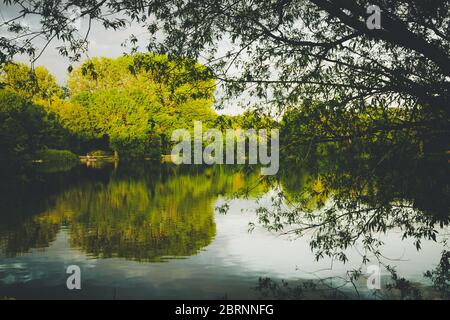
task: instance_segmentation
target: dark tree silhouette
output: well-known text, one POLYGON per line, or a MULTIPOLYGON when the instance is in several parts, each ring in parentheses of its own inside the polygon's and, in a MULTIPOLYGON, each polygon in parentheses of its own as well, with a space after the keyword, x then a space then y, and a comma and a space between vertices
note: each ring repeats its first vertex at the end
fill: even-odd
MULTIPOLYGON (((265 0, 261 1, 241 0, 133 1, 104 0, 100 1, 4 0, 2 6, 17 8, 18 15, 0 25, 9 30, 10 37, 0 37, 0 61, 5 61, 20 53, 28 53, 34 62, 50 42, 58 38, 66 45, 59 48, 61 54, 69 56, 74 60, 80 59, 88 44, 91 22, 100 22, 106 28, 116 29, 126 27, 128 23, 139 23, 147 27, 149 39, 147 49, 195 58, 206 57, 217 78, 226 81, 229 94, 250 90, 250 95, 259 96, 278 106, 297 105, 308 99, 319 99, 336 102, 338 106, 356 109, 363 104, 371 103, 383 107, 398 105, 415 110, 425 110, 432 126, 436 125, 436 119, 444 119, 443 125, 448 127, 450 76, 450 18, 448 1, 402 1, 375 0, 370 2, 359 0, 265 0), (369 5, 377 5, 381 10, 381 28, 370 30, 365 23, 370 15, 367 10, 369 5), (89 28, 85 34, 79 34, 73 24, 69 9, 74 6, 79 8, 79 17, 88 21, 89 28), (29 30, 20 24, 21 20, 36 15, 40 17, 40 30, 29 30), (48 41, 39 47, 34 46, 34 41, 39 35, 48 41), (217 48, 222 41, 228 43, 226 52, 218 52, 217 48)), ((136 45, 137 39, 132 36, 131 43, 136 45)))

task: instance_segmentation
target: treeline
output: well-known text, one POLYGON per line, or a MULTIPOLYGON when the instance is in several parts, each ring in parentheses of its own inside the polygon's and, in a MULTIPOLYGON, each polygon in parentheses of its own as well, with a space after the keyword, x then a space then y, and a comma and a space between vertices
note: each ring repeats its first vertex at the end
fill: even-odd
POLYGON ((171 149, 171 135, 173 130, 180 128, 192 128, 194 120, 202 121, 205 127, 222 129, 252 126, 256 123, 264 123, 257 114, 249 112, 239 116, 219 116, 213 109, 215 82, 209 69, 195 62, 185 59, 169 59, 166 55, 152 54, 140 54, 132 56, 124 56, 116 59, 104 58, 93 58, 70 72, 67 87, 62 87, 57 84, 54 76, 43 67, 32 69, 22 63, 11 63, 4 65, 0 71, 0 82, 3 86, 0 90, 0 160, 3 165, 16 165, 43 157, 43 150, 67 150, 78 155, 82 155, 98 150, 114 153, 116 157, 127 158, 141 158, 146 157, 158 159, 161 154, 169 154, 171 149))
MULTIPOLYGON (((299 146, 334 141, 350 141, 363 137, 376 140, 386 132, 402 132, 414 125, 416 138, 423 140, 426 149, 448 150, 448 143, 443 139, 431 139, 440 143, 436 147, 430 141, 429 116, 424 112, 412 112, 406 108, 384 108, 378 104, 360 104, 357 108, 348 110, 329 102, 312 101, 296 107, 286 108, 279 122, 257 112, 249 111, 237 116, 219 115, 213 110, 215 81, 210 70, 197 62, 181 58, 169 59, 166 55, 152 54, 139 54, 114 58, 93 58, 70 72, 66 87, 58 86, 54 76, 43 67, 32 68, 20 63, 8 63, 0 69, 0 170, 9 171, 11 167, 20 167, 35 160, 62 158, 66 161, 75 161, 77 155, 86 155, 101 150, 121 158, 144 158, 159 159, 161 155, 170 154, 173 144, 170 139, 174 129, 193 129, 194 120, 202 121, 204 128, 216 128, 223 131, 230 128, 256 129, 277 127, 281 129, 281 151, 284 159, 295 160, 303 155, 298 155, 299 146)), ((447 133, 448 124, 433 120, 434 130, 447 133)))

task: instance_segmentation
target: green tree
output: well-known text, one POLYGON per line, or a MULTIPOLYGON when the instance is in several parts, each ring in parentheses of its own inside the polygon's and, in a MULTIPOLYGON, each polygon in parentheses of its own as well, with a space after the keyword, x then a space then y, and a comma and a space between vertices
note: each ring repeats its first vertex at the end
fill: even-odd
POLYGON ((67 146, 65 138, 67 134, 57 121, 41 107, 34 104, 29 100, 9 90, 1 89, 0 94, 0 160, 5 168, 16 167, 22 165, 26 160, 31 160, 34 153, 45 148, 63 148, 67 146))
MULTIPOLYGON (((100 22, 107 28, 125 28, 127 21, 144 25, 149 32, 148 50, 168 53, 174 56, 186 56, 195 60, 202 55, 208 59, 207 64, 217 78, 228 84, 227 94, 234 95, 247 91, 251 97, 261 99, 264 104, 281 109, 311 100, 326 100, 347 109, 358 109, 360 105, 369 102, 387 108, 397 106, 415 112, 419 111, 427 113, 427 129, 448 129, 450 74, 449 2, 444 0, 430 1, 401 1, 377 0, 371 2, 381 9, 381 29, 368 28, 366 22, 370 16, 367 0, 325 0, 264 0, 257 3, 244 0, 143 1, 137 6, 134 1, 70 1, 81 8, 81 17, 100 22), (217 55, 217 49, 223 40, 231 42, 226 51, 217 55), (120 18, 110 13, 122 13, 120 18)), ((88 42, 88 35, 77 35, 64 11, 68 4, 63 2, 56 4, 52 0, 21 2, 14 0, 6 0, 7 5, 21 4, 24 8, 19 16, 5 22, 12 36, 3 38, 0 44, 3 53, 1 57, 5 61, 20 53, 29 53, 33 58, 42 52, 33 40, 34 35, 17 22, 32 14, 40 15, 42 27, 38 32, 50 41, 57 37, 65 41, 61 53, 77 60, 88 42)), ((408 119, 410 127, 424 125, 408 119)), ((130 43, 138 44, 135 36, 130 43)), ((397 130, 393 126, 383 130, 397 130)))
POLYGON ((151 131, 151 126, 149 122, 151 118, 147 105, 142 99, 142 92, 129 89, 120 90, 114 89, 109 89, 91 93, 85 93, 77 95, 73 100, 72 105, 77 106, 67 114, 65 120, 70 128, 88 138, 99 139, 105 135, 108 136, 109 146, 112 150, 126 157, 130 157, 146 155, 152 155, 156 156, 160 154, 158 143, 151 131), (87 118, 88 119, 81 119, 81 115, 87 118))
POLYGON ((57 84, 54 76, 44 67, 40 66, 33 69, 22 63, 12 62, 3 66, 0 70, 0 83, 2 83, 5 89, 15 92, 21 96, 30 99, 32 99, 36 102, 41 102, 46 103, 50 102, 53 98, 62 96, 63 92, 59 85, 57 84))
POLYGON ((68 86, 73 97, 72 103, 78 105, 73 108, 60 108, 61 117, 70 129, 83 135, 98 138, 107 135, 111 149, 127 156, 150 154, 154 156, 161 153, 159 144, 162 144, 162 152, 168 152, 170 145, 169 141, 173 130, 179 128, 193 128, 193 120, 200 120, 210 127, 214 125, 216 115, 212 109, 213 97, 215 86, 208 69, 190 60, 177 59, 171 60, 166 55, 148 54, 139 54, 132 56, 120 57, 116 59, 102 58, 94 58, 72 71, 68 82, 68 86))

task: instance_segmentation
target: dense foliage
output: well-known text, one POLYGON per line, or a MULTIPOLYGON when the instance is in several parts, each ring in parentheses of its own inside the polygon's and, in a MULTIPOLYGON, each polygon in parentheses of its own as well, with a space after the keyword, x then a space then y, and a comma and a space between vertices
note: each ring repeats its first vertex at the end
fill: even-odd
MULTIPOLYGON (((98 23, 109 29, 125 28, 131 23, 138 23, 148 29, 146 49, 197 59, 202 56, 216 77, 226 83, 228 97, 246 91, 245 97, 260 98, 263 105, 278 109, 299 105, 310 100, 323 100, 343 109, 357 110, 367 102, 386 109, 394 104, 412 112, 427 112, 429 128, 448 128, 449 103, 450 47, 450 7, 448 1, 405 1, 374 0, 369 3, 364 0, 267 0, 261 1, 237 0, 140 1, 118 0, 78 1, 32 1, 4 0, 5 7, 18 10, 17 16, 4 22, 5 35, 0 42, 3 53, 0 57, 0 62, 9 60, 19 53, 27 54, 34 60, 40 56, 45 48, 35 40, 35 32, 47 40, 46 45, 56 39, 62 41, 60 53, 77 61, 89 47, 89 32, 81 35, 73 25, 67 9, 72 6, 80 8, 79 20, 98 23), (368 5, 377 5, 381 10, 381 24, 379 29, 368 28, 366 23, 370 16, 368 5), (36 14, 40 19, 38 31, 32 32, 20 24, 20 20, 36 14)), ((132 50, 136 50, 143 37, 131 36, 132 50)), ((414 127, 416 123, 409 119, 410 126, 414 127)))
POLYGON ((171 132, 177 128, 192 128, 195 120, 201 121, 208 127, 216 126, 217 116, 212 108, 215 84, 208 69, 198 64, 185 59, 170 59, 164 55, 150 54, 144 55, 138 54, 115 59, 101 58, 93 58, 71 72, 68 82, 68 88, 61 88, 56 82, 54 77, 43 67, 32 69, 21 63, 9 63, 0 70, 0 81, 5 87, 0 90, 2 159, 32 159, 36 151, 49 148, 60 149, 68 149, 80 155, 99 149, 110 151, 122 157, 147 157, 158 159, 161 154, 169 151, 171 132))
POLYGON ((33 159, 34 153, 40 150, 48 148, 63 148, 67 147, 67 142, 65 138, 67 134, 65 130, 56 119, 54 115, 48 113, 41 107, 9 90, 0 90, 0 159, 2 171, 6 172, 10 169, 24 164, 25 161, 33 159))
POLYGON ((216 117, 212 107, 215 84, 207 68, 195 63, 193 69, 187 67, 191 62, 187 60, 171 60, 165 55, 148 54, 121 57, 116 59, 103 58, 90 60, 71 73, 68 84, 74 102, 79 106, 78 114, 84 115, 85 120, 62 113, 70 130, 94 137, 108 136, 111 148, 116 151, 125 151, 125 155, 161 154, 157 148, 160 144, 163 152, 167 152, 172 131, 177 128, 192 128, 194 120, 202 121, 208 126, 212 126, 216 117))

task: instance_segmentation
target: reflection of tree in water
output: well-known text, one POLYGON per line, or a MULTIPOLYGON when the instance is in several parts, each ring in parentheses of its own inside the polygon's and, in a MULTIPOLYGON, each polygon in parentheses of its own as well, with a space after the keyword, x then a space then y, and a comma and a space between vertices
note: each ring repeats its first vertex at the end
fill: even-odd
POLYGON ((355 299, 359 298, 392 299, 412 300, 429 299, 450 299, 450 251, 444 251, 435 269, 426 271, 423 276, 431 281, 431 287, 409 281, 398 274, 394 267, 387 265, 385 266, 390 276, 384 285, 378 290, 367 293, 363 296, 359 291, 356 284, 362 275, 361 270, 351 270, 347 272, 347 277, 341 277, 319 278, 315 280, 307 280, 295 281, 292 283, 285 281, 277 281, 270 278, 260 278, 255 290, 259 292, 260 297, 265 299, 269 298, 282 300, 293 299, 355 299))
POLYGON ((26 252, 31 248, 43 248, 48 247, 50 243, 54 241, 60 229, 60 224, 50 220, 44 221, 40 219, 28 219, 28 220, 19 225, 13 230, 0 230, 0 251, 8 256, 14 256, 17 254, 26 252))
POLYGON ((128 259, 157 261, 167 256, 186 256, 194 254, 210 243, 215 234, 214 211, 213 205, 219 194, 230 194, 239 190, 247 182, 257 180, 256 175, 244 177, 242 173, 234 173, 221 167, 187 169, 171 167, 161 167, 145 168, 141 167, 123 168, 113 173, 107 181, 95 180, 86 181, 60 193, 43 213, 28 218, 15 225, 12 231, 2 233, 2 250, 11 255, 22 252, 34 247, 46 247, 53 240, 62 225, 67 225, 69 232, 71 245, 77 247, 90 254, 103 257, 124 257, 128 259))
POLYGON ((310 145, 303 149, 290 150, 289 154, 295 158, 294 152, 309 156, 301 163, 296 163, 301 169, 292 169, 293 161, 288 160, 280 174, 280 195, 283 201, 277 200, 272 209, 262 208, 258 211, 260 220, 271 229, 302 236, 306 231, 312 234, 311 246, 315 251, 317 258, 327 255, 346 261, 344 250, 361 239, 367 254, 379 253, 378 248, 382 244, 378 239, 378 234, 394 229, 401 229, 405 238, 413 236, 418 249, 423 239, 436 240, 438 233, 436 229, 448 225, 450 208, 450 169, 445 152, 433 154, 424 153, 423 143, 418 143, 405 138, 394 142, 381 137, 373 141, 355 140, 351 142, 310 145))
POLYGON ((56 201, 58 195, 78 184, 82 184, 92 180, 105 181, 105 176, 102 171, 94 172, 88 176, 84 176, 79 168, 70 172, 61 172, 56 174, 52 174, 39 172, 29 172, 20 179, 15 176, 5 177, 0 184, 0 252, 8 256, 14 256, 19 253, 23 253, 32 248, 43 248, 48 247, 50 243, 54 241, 62 223, 61 218, 49 218, 47 214, 43 214, 55 205, 56 201))
POLYGON ((208 181, 200 176, 189 176, 187 177, 175 177, 163 183, 157 182, 153 184, 143 180, 118 180, 112 179, 108 185, 97 186, 93 185, 83 190, 78 189, 63 195, 61 201, 70 205, 72 210, 78 213, 71 222, 71 243, 89 253, 106 257, 117 256, 140 260, 150 260, 157 259, 163 256, 185 256, 193 254, 210 243, 215 234, 215 224, 213 218, 213 206, 214 196, 212 188, 213 181, 208 181))
MULTIPOLYGON (((308 233, 311 238, 310 245, 318 260, 326 256, 345 262, 347 261, 346 250, 355 245, 362 246, 362 260, 364 264, 372 260, 383 261, 381 235, 393 230, 401 232, 403 239, 412 238, 419 251, 422 240, 438 241, 447 246, 450 205, 450 167, 446 153, 447 137, 430 139, 418 137, 409 133, 381 135, 368 139, 354 139, 343 142, 308 144, 301 148, 297 146, 285 151, 288 156, 281 158, 287 161, 281 165, 279 196, 271 208, 264 207, 257 210, 260 222, 270 229, 296 236, 302 236, 308 233)), ((435 288, 441 293, 441 297, 448 298, 450 281, 449 259, 448 251, 444 251, 438 269, 427 272, 427 278, 431 279, 435 288)), ((385 265, 392 277, 393 282, 390 289, 398 291, 401 298, 418 298, 416 288, 405 279, 400 278, 391 266, 385 265)), ((278 292, 281 286, 266 281, 264 290, 275 290, 278 295, 298 293, 299 288, 292 288, 278 292)), ((353 270, 349 281, 355 273, 361 275, 361 270, 353 270)))
MULTIPOLYGON (((90 170, 80 173, 77 177, 54 175, 55 181, 34 186, 16 202, 13 196, 21 193, 4 190, 5 200, 11 197, 9 205, 2 203, 3 218, 0 233, 1 250, 9 255, 25 252, 31 248, 48 246, 55 238, 62 225, 68 226, 71 244, 92 255, 104 257, 122 257, 135 260, 160 261, 167 256, 185 256, 194 254, 210 243, 215 234, 213 215, 213 204, 219 195, 240 196, 248 189, 255 195, 265 194, 268 185, 259 185, 258 170, 246 175, 241 171, 231 172, 223 167, 187 167, 157 166, 119 166, 118 170, 90 170)), ((450 187, 448 157, 443 153, 430 152, 424 142, 407 136, 395 141, 382 136, 373 141, 355 140, 344 143, 314 144, 288 151, 278 177, 270 178, 271 182, 279 183, 279 196, 272 206, 258 209, 260 221, 272 230, 278 230, 300 236, 308 232, 312 235, 311 246, 317 257, 331 256, 346 261, 345 250, 358 242, 364 244, 363 261, 381 256, 379 234, 401 229, 405 238, 414 237, 418 249, 422 239, 443 240, 447 235, 437 233, 439 228, 447 226, 449 221, 450 187)), ((445 266, 445 252, 439 268, 428 273, 428 277, 440 291, 448 292, 449 270, 445 266)), ((417 291, 408 288, 409 282, 393 274, 392 290, 404 290, 406 297, 417 291)), ((297 294, 298 287, 287 295, 297 294)))

